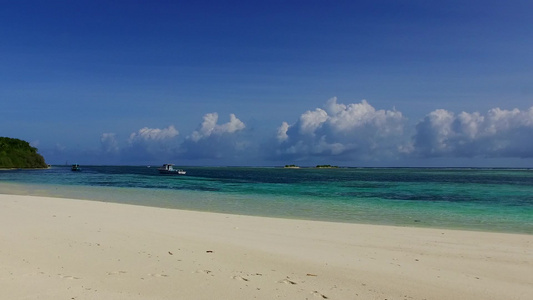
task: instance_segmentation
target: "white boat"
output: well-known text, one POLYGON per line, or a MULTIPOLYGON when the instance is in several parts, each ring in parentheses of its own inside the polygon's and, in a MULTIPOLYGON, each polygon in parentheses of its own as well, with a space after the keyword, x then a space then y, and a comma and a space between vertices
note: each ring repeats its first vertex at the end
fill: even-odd
POLYGON ((175 169, 173 168, 173 164, 164 164, 162 167, 158 168, 159 173, 161 174, 180 175, 185 175, 186 173, 187 172, 181 169, 175 169))

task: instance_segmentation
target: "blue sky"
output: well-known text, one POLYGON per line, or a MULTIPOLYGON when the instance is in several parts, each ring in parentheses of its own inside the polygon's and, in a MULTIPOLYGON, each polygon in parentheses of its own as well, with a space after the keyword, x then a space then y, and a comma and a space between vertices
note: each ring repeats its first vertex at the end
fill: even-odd
POLYGON ((533 167, 533 22, 530 16, 533 6, 531 1, 321 1, 22 1, 4 1, 0 10, 0 135, 24 139, 36 146, 48 163, 113 164, 144 165, 170 162, 180 165, 311 165, 327 163, 348 166, 486 166, 533 167))

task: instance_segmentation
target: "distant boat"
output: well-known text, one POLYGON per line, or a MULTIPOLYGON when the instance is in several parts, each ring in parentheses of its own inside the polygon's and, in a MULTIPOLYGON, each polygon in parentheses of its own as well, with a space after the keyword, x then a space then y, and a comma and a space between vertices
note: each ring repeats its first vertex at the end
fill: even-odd
POLYGON ((73 164, 71 167, 71 171, 81 171, 81 169, 79 165, 77 164, 73 164))
POLYGON ((173 168, 173 164, 164 164, 162 167, 158 168, 158 170, 160 174, 179 175, 185 175, 186 173, 187 172, 181 169, 175 169, 173 168))

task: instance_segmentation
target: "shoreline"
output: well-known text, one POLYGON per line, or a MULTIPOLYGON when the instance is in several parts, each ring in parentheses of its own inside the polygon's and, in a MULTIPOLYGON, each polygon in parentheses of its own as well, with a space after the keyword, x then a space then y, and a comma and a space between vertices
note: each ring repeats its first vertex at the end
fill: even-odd
MULTIPOLYGON (((388 219, 388 222, 381 220, 368 220, 362 219, 352 220, 329 218, 315 218, 304 215, 300 216, 287 214, 277 215, 270 212, 246 211, 236 211, 235 207, 226 210, 222 201, 220 206, 203 206, 196 203, 215 204, 211 202, 200 201, 195 197, 203 197, 202 195, 179 191, 162 190, 156 195, 144 189, 125 187, 91 186, 64 185, 33 183, 34 184, 11 182, 2 182, 0 186, 0 194, 25 195, 30 196, 75 199, 108 203, 128 204, 149 207, 155 207, 180 210, 229 214, 243 216, 251 216, 294 220, 332 222, 336 223, 387 226, 395 226, 405 228, 427 228, 439 230, 461 230, 475 232, 485 232, 533 235, 530 225, 523 225, 519 228, 479 226, 473 227, 460 223, 439 224, 435 225, 424 221, 420 222, 418 218, 407 219, 411 222, 388 219), (177 193, 181 199, 188 199, 178 204, 168 197, 177 193)), ((208 197, 226 197, 223 195, 212 195, 208 197)))
POLYGON ((42 299, 72 298, 79 299, 204 299, 216 297, 222 299, 274 299, 375 299, 528 299, 533 293, 533 280, 529 277, 533 265, 533 235, 515 234, 309 221, 211 213, 72 199, 0 194, 0 223, 2 227, 0 261, 2 267, 0 288, 9 299, 33 299, 37 294, 42 299))

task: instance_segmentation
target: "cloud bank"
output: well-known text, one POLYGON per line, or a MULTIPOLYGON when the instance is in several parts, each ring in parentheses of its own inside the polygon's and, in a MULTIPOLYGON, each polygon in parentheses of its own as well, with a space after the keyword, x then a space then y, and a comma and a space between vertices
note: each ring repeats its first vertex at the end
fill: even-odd
POLYGON ((197 161, 204 161, 250 165, 279 161, 292 162, 333 161, 347 165, 358 165, 365 162, 386 162, 406 160, 444 158, 533 158, 533 107, 526 110, 494 108, 483 114, 479 112, 464 112, 456 113, 442 109, 434 110, 414 124, 399 110, 376 109, 365 100, 357 103, 343 104, 332 97, 322 107, 304 112, 292 122, 285 121, 276 129, 271 129, 271 139, 254 136, 254 132, 234 114, 229 114, 229 121, 220 124, 217 112, 205 114, 196 129, 181 139, 179 131, 172 125, 162 129, 144 127, 130 134, 127 139, 121 141, 115 133, 105 133, 101 135, 101 157, 117 157, 134 162, 189 161, 190 165, 197 161))
POLYGON ((526 111, 521 111, 517 109, 507 110, 496 108, 489 110, 487 114, 483 115, 477 112, 471 113, 462 112, 457 115, 441 108, 430 113, 416 125, 416 133, 414 137, 414 153, 422 157, 507 157, 528 158, 533 157, 533 107, 526 111))

